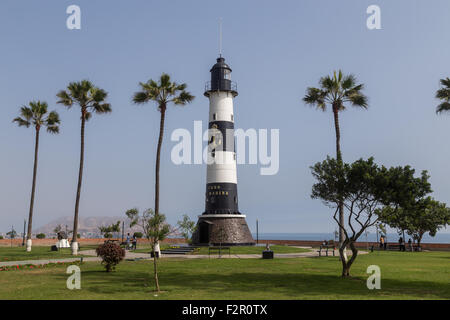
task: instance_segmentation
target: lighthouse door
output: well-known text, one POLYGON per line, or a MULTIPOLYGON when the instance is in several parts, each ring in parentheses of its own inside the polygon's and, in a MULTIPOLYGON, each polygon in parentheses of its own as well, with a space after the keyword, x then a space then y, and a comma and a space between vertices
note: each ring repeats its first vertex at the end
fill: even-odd
POLYGON ((209 223, 205 221, 201 221, 199 224, 199 237, 200 243, 206 243, 206 244, 210 242, 209 239, 210 227, 209 223))

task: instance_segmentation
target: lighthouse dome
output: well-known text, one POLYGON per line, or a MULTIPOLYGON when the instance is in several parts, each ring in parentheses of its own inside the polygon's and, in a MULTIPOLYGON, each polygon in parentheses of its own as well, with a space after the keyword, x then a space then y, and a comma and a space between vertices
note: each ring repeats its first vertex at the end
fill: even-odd
POLYGON ((211 69, 210 72, 213 72, 213 70, 218 69, 226 69, 230 71, 230 72, 232 71, 230 67, 225 63, 225 58, 221 57, 217 58, 217 61, 211 69))

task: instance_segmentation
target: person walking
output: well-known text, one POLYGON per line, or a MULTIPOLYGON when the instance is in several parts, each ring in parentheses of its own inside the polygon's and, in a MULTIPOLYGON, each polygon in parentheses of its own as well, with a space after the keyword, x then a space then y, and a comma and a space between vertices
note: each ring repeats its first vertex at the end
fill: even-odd
POLYGON ((132 247, 135 251, 137 248, 137 238, 135 234, 133 236, 132 243, 132 247))
POLYGON ((130 249, 130 233, 127 233, 126 242, 126 249, 130 249))
POLYGON ((401 236, 398 241, 399 243, 399 250, 401 251, 405 251, 404 247, 405 247, 403 238, 401 236))

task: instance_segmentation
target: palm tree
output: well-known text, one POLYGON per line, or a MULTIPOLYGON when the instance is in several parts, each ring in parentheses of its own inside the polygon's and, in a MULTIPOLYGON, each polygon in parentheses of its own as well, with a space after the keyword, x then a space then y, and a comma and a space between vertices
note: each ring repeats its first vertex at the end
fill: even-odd
MULTIPOLYGON (((320 88, 309 87, 303 100, 307 104, 312 105, 325 112, 327 104, 329 104, 334 115, 334 119, 336 138, 336 154, 338 162, 342 164, 342 156, 340 142, 340 136, 339 113, 346 109, 346 104, 348 103, 355 107, 367 109, 367 97, 361 93, 364 86, 363 84, 356 84, 356 79, 354 75, 343 75, 341 70, 337 73, 335 70, 332 77, 328 76, 322 77, 319 82, 320 88)), ((339 240, 341 245, 344 240, 344 236, 343 227, 345 223, 344 218, 344 210, 343 203, 339 203, 339 240)), ((340 247, 341 260, 347 261, 345 249, 340 247)))
POLYGON ((83 80, 79 82, 73 82, 68 85, 67 90, 62 90, 56 95, 59 99, 57 103, 63 104, 69 108, 76 104, 80 106, 81 112, 81 135, 80 158, 78 181, 76 197, 74 220, 72 244, 72 254, 77 256, 78 248, 77 238, 78 232, 78 217, 80 197, 84 163, 85 124, 91 117, 93 112, 100 114, 111 113, 111 108, 110 104, 105 102, 108 94, 104 90, 94 86, 89 80, 83 80))
POLYGON ((59 133, 59 127, 60 121, 58 113, 54 111, 47 113, 48 106, 46 102, 37 101, 29 102, 29 107, 23 105, 20 110, 20 116, 12 120, 18 124, 18 125, 27 127, 33 126, 35 130, 35 146, 34 161, 32 185, 31 197, 30 201, 28 222, 26 250, 31 251, 32 242, 31 238, 32 230, 32 223, 34 203, 38 159, 39 139, 40 129, 45 126, 48 132, 54 134, 59 133))
MULTIPOLYGON (((155 179, 155 215, 159 215, 159 182, 160 160, 161 146, 162 146, 164 131, 165 115, 168 104, 173 103, 176 105, 185 105, 191 102, 195 97, 185 90, 187 86, 185 83, 181 84, 177 84, 176 82, 171 82, 170 75, 163 73, 157 82, 151 79, 145 83, 139 82, 142 91, 136 92, 133 97, 133 102, 137 104, 144 104, 150 101, 154 101, 156 104, 160 113, 160 127, 156 158, 155 179)), ((159 255, 159 244, 157 244, 156 250, 159 255)))
POLYGON ((446 79, 441 79, 440 82, 442 87, 436 92, 436 98, 441 100, 443 102, 437 106, 436 111, 438 114, 446 111, 450 113, 450 78, 447 77, 446 79))

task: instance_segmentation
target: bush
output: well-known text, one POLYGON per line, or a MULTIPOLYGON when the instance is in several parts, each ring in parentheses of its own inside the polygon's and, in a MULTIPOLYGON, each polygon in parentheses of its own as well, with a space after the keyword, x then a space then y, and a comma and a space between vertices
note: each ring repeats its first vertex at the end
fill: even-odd
POLYGON ((36 238, 39 239, 44 239, 46 237, 44 233, 40 233, 36 235, 36 238))
POLYGON ((143 233, 141 232, 136 232, 133 234, 136 238, 141 239, 143 237, 143 233))
POLYGON ((106 242, 99 246, 96 250, 97 256, 100 256, 102 259, 102 263, 105 267, 107 272, 114 270, 116 265, 121 261, 122 261, 125 256, 125 250, 115 243, 111 242, 106 242))
POLYGON ((4 237, 2 236, 0 236, 0 240, 4 239, 4 237))

